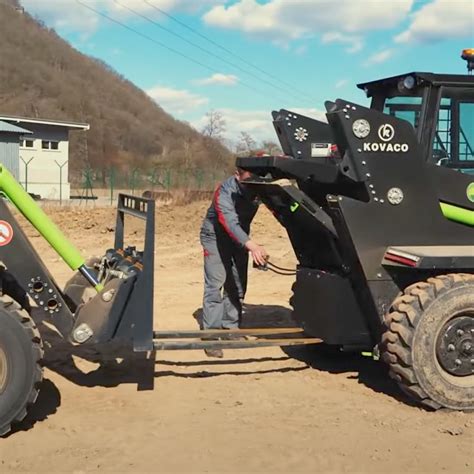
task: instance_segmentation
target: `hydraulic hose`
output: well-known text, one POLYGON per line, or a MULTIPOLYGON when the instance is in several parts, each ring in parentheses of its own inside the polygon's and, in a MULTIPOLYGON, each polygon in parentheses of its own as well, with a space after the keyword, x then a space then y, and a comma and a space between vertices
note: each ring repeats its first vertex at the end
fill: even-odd
POLYGON ((273 272, 274 273, 285 276, 295 276, 296 274, 296 269, 290 269, 282 267, 280 267, 267 260, 265 264, 265 265, 255 267, 261 270, 266 271, 268 270, 273 272))

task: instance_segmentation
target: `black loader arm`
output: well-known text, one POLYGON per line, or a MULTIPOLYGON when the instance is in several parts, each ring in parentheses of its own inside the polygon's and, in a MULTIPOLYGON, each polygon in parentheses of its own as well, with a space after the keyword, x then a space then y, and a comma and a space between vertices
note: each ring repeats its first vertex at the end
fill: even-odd
POLYGON ((316 158, 326 158, 328 155, 328 146, 334 143, 333 133, 329 125, 322 121, 307 117, 285 109, 272 112, 273 122, 274 127, 281 145, 282 150, 286 155, 301 159, 316 158))

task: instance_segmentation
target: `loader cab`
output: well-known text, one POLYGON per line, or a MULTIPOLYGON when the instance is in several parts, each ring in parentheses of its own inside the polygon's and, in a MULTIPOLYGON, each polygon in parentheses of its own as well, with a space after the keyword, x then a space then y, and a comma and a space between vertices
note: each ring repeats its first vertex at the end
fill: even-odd
POLYGON ((359 88, 364 90, 371 99, 371 108, 410 122, 415 129, 425 159, 434 164, 470 174, 474 174, 474 75, 454 75, 413 72, 402 75, 365 83, 358 84, 359 88))

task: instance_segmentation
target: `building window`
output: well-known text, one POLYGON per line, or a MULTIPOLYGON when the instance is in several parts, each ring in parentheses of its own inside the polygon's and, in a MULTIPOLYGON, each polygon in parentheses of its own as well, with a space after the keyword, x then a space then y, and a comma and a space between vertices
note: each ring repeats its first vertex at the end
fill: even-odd
POLYGON ((33 148, 34 142, 33 140, 27 139, 21 139, 20 142, 20 147, 27 148, 33 148))
POLYGON ((42 140, 42 149, 45 150, 58 150, 59 148, 59 142, 55 141, 52 141, 42 140))

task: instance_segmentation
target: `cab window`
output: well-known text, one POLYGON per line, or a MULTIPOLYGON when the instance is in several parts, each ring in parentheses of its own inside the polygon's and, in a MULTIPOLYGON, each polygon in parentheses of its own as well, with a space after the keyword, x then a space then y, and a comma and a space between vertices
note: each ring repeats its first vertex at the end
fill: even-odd
POLYGON ((422 97, 418 97, 396 96, 398 97, 388 98, 385 102, 384 113, 407 121, 416 129, 418 126, 422 102, 422 97))
POLYGON ((435 131, 433 146, 433 158, 436 164, 440 166, 445 166, 459 171, 465 173, 474 174, 474 102, 472 96, 472 89, 452 88, 442 88, 442 97, 439 108, 436 132, 435 131))

